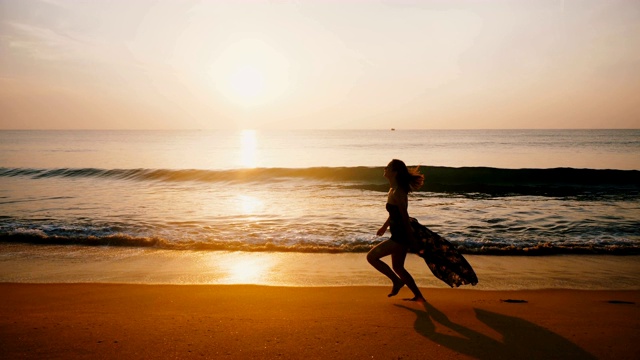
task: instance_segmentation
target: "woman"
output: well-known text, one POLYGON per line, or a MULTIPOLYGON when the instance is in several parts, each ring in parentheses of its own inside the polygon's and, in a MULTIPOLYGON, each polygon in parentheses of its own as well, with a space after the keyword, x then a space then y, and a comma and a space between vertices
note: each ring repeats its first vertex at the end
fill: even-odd
POLYGON ((416 170, 409 170, 403 161, 394 159, 384 168, 384 177, 388 179, 390 186, 386 206, 389 216, 383 226, 378 230, 377 235, 382 236, 390 226, 391 237, 374 247, 367 255, 368 262, 375 268, 390 279, 394 285, 388 297, 395 296, 405 284, 413 293, 415 297, 406 300, 422 302, 426 301, 423 296, 410 273, 405 269, 404 264, 410 243, 414 241, 412 229, 408 212, 408 193, 418 189, 422 186, 425 177, 416 170), (392 268, 380 259, 391 254, 392 268))

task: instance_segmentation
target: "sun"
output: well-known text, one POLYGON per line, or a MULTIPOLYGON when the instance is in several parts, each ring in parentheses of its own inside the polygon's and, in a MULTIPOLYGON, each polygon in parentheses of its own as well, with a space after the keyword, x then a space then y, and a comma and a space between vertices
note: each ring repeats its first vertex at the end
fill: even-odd
POLYGON ((265 88, 265 77, 263 73, 253 65, 240 65, 231 72, 228 80, 230 89, 233 93, 233 96, 243 101, 252 102, 254 101, 264 94, 265 88))
POLYGON ((259 39, 249 38, 236 41, 220 51, 215 60, 210 67, 209 74, 216 91, 231 103, 244 107, 249 107, 272 104, 285 94, 289 87, 289 70, 291 66, 286 56, 266 42, 259 39))

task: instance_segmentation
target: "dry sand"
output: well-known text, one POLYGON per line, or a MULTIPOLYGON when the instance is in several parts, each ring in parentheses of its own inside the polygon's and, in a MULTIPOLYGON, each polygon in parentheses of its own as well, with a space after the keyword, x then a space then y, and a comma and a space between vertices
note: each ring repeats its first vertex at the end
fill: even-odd
POLYGON ((591 291, 569 290, 483 291, 468 289, 423 289, 429 302, 425 304, 407 302, 400 299, 411 295, 405 288, 397 298, 386 298, 387 287, 277 287, 242 285, 130 285, 108 284, 20 284, 0 283, 0 359, 42 358, 133 359, 213 358, 232 359, 393 359, 640 359, 640 291, 591 291), (526 302, 507 302, 503 300, 526 300, 526 302))

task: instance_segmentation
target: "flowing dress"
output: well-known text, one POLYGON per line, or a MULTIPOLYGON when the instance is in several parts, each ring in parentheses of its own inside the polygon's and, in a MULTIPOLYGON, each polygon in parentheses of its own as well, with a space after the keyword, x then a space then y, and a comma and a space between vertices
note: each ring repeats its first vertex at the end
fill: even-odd
POLYGON ((423 258, 432 273, 439 279, 443 281, 452 287, 469 284, 474 285, 478 284, 478 279, 474 271, 471 266, 463 256, 459 253, 454 245, 439 235, 418 222, 415 218, 410 218, 410 222, 414 235, 414 241, 409 244, 409 252, 414 253, 423 258))

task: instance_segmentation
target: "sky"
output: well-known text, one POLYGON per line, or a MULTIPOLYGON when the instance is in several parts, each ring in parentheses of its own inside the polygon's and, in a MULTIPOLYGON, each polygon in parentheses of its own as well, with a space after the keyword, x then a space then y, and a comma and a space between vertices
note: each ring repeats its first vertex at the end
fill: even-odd
POLYGON ((280 1, 77 0, 0 0, 0 129, 449 129, 640 128, 640 1, 625 0, 401 1, 280 1))

